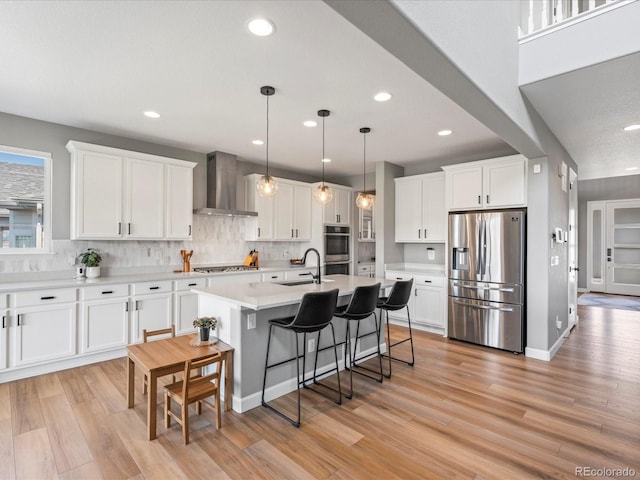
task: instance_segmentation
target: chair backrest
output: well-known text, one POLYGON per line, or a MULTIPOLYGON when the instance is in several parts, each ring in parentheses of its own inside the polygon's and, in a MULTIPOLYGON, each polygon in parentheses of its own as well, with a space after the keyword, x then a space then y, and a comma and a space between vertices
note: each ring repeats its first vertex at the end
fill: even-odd
POLYGON ((149 331, 145 329, 143 329, 143 343, 147 343, 148 336, 149 337, 166 334, 170 334, 170 337, 175 337, 175 325, 171 325, 171 327, 169 328, 162 329, 149 331))
POLYGON ((219 386, 222 356, 220 352, 200 360, 193 360, 185 362, 185 367, 183 379, 183 383, 182 398, 188 401, 190 389, 197 385, 203 385, 209 383, 211 391, 215 391, 219 386), (201 375, 196 372, 201 372, 204 367, 212 366, 215 365, 215 371, 205 375, 201 375), (193 374, 194 370, 196 373, 195 377, 193 374))
POLYGON ((413 282, 412 278, 408 280, 399 280, 395 282, 385 304, 392 307, 402 307, 406 306, 408 302, 411 295, 412 288, 413 282))
POLYGON ((297 313, 289 327, 296 331, 305 332, 309 332, 321 330, 331 322, 336 309, 338 294, 338 289, 333 289, 328 291, 314 292, 308 292, 303 295, 300 306, 297 313))
POLYGON ((367 318, 375 311, 380 289, 380 283, 368 286, 361 286, 356 288, 344 313, 345 314, 353 318, 359 317, 362 318, 367 318))

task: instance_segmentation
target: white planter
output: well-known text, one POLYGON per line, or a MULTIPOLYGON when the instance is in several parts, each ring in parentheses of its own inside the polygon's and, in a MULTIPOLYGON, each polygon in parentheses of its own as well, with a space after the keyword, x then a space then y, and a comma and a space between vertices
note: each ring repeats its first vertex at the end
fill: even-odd
POLYGON ((89 278, 96 278, 100 276, 100 269, 99 265, 94 267, 86 267, 86 277, 89 278))

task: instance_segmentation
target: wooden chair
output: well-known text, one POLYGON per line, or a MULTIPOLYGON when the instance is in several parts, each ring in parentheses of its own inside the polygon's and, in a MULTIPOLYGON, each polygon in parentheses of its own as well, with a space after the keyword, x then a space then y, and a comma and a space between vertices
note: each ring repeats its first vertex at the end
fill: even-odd
MULTIPOLYGON (((148 338, 154 336, 168 334, 170 334, 170 337, 175 337, 175 325, 173 325, 169 328, 162 329, 150 331, 143 329, 143 343, 147 343, 148 338)), ((143 396, 147 394, 148 383, 148 379, 145 373, 142 384, 142 390, 143 396)), ((176 379, 175 375, 172 375, 172 382, 176 383, 176 379)))
POLYGON ((200 360, 186 362, 183 380, 166 386, 164 391, 165 403, 164 415, 166 428, 170 428, 170 418, 173 417, 182 427, 184 445, 189 444, 189 405, 196 402, 196 413, 201 415, 201 408, 202 404, 216 412, 216 428, 219 429, 221 424, 220 393, 220 387, 221 363, 222 357, 219 352, 210 357, 200 360), (181 407, 181 417, 171 411, 171 399, 175 400, 181 407), (194 372, 204 372, 203 368, 215 366, 215 372, 203 375, 194 372), (203 400, 211 396, 215 397, 215 406, 203 400))

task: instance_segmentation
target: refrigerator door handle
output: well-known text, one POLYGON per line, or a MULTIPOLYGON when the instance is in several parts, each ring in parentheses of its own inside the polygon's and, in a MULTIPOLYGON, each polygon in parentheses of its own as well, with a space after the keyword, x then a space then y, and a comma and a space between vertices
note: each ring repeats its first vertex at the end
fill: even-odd
POLYGON ((475 271, 476 277, 480 273, 481 259, 480 241, 481 221, 481 216, 477 215, 476 219, 475 240, 475 271))
POLYGON ((489 291, 510 292, 514 292, 514 288, 495 288, 483 286, 476 286, 464 285, 456 283, 451 284, 455 287, 478 290, 489 291))
POLYGON ((505 307, 494 307, 483 305, 477 305, 469 303, 458 301, 460 300, 453 300, 454 303, 463 306, 485 310, 495 310, 505 312, 513 312, 513 308, 505 307))
POLYGON ((489 275, 490 278, 492 272, 488 272, 489 268, 488 267, 491 263, 491 232, 490 228, 487 228, 486 220, 485 218, 484 222, 484 253, 483 272, 483 276, 489 275))

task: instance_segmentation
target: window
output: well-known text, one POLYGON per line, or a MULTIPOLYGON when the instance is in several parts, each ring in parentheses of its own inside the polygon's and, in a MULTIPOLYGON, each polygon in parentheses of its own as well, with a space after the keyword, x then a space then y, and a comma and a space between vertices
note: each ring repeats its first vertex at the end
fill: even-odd
POLYGON ((51 154, 0 145, 0 255, 11 253, 50 253, 51 249, 51 154))

